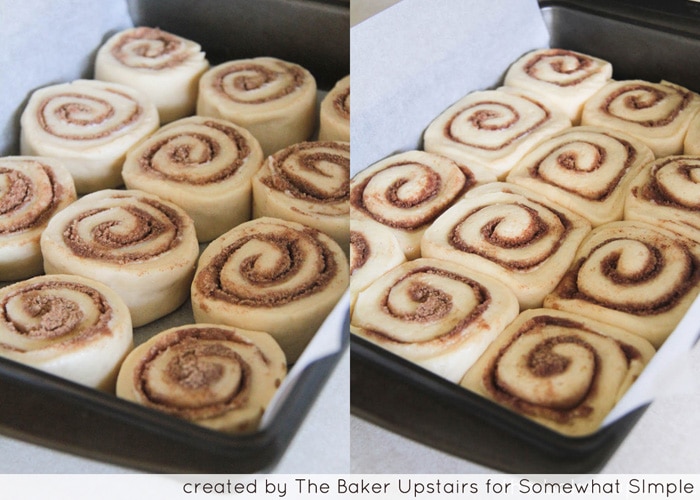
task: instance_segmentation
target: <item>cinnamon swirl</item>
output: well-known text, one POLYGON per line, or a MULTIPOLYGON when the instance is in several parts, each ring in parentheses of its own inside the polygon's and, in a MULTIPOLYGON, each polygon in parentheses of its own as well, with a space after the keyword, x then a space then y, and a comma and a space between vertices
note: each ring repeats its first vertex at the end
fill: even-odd
POLYGON ((319 140, 324 141, 337 141, 350 142, 350 76, 348 75, 337 82, 324 98, 321 104, 320 110, 319 133, 319 140))
POLYGON ((132 324, 127 306, 117 294, 102 283, 79 276, 61 275, 45 275, 32 278, 0 289, 0 355, 5 357, 84 385, 113 392, 117 374, 122 361, 133 346, 132 324))
POLYGON ((420 240, 427 227, 459 197, 478 184, 495 181, 495 176, 485 169, 460 167, 456 162, 444 156, 422 151, 408 151, 385 158, 361 171, 352 179, 350 189, 350 203, 351 217, 358 220, 372 220, 389 228, 397 237, 403 251, 409 259, 417 258, 420 254, 420 240))
POLYGON ((429 152, 443 154, 463 164, 490 168, 499 179, 503 179, 516 163, 539 141, 570 126, 571 122, 564 112, 544 101, 535 94, 525 90, 508 87, 502 87, 495 90, 476 91, 467 95, 449 107, 430 124, 424 134, 424 149, 429 152))
POLYGON ((261 168, 252 179, 253 197, 253 217, 268 216, 301 223, 324 232, 333 238, 347 254, 349 250, 349 200, 350 144, 346 142, 332 141, 323 142, 303 142, 287 147, 268 157, 261 168))
POLYGON ((578 124, 580 121, 583 104, 596 92, 611 79, 613 70, 611 65, 608 61, 574 51, 556 48, 534 50, 524 55, 511 65, 504 78, 504 85, 528 90, 536 93, 560 109, 564 110, 573 124, 578 124))
POLYGON ((382 225, 370 220, 350 220, 350 307, 352 312, 358 293, 367 287, 381 275, 406 261, 397 238, 389 229, 382 225))
POLYGON ((638 138, 647 144, 654 152, 657 157, 681 154, 683 150, 683 143, 692 117, 700 108, 700 97, 686 88, 667 82, 653 83, 641 80, 610 81, 588 100, 584 106, 581 124, 605 127, 621 131, 638 138))
POLYGON ((148 27, 135 27, 114 34, 98 50, 95 61, 95 79, 113 82, 131 86, 143 92, 156 106, 162 123, 167 123, 195 113, 198 81, 201 75, 209 68, 209 64, 199 44, 159 29, 148 27))
POLYGON ((700 243, 700 156, 672 156, 659 159, 646 165, 642 172, 636 176, 630 188, 624 207, 625 219, 638 220, 668 228, 700 243))
POLYGON ((72 175, 78 195, 122 185, 121 168, 127 151, 159 127, 159 116, 154 104, 142 93, 124 85, 114 83, 89 80, 77 80, 73 82, 44 87, 33 92, 21 116, 21 130, 20 141, 22 154, 54 157, 62 160, 72 175))
POLYGON ((543 300, 546 307, 575 312, 624 329, 645 338, 658 348, 673 330, 700 290, 700 245, 672 232, 640 221, 620 221, 606 224, 594 229, 580 246, 570 268, 554 291, 543 300))
POLYGON ((231 121, 248 129, 259 141, 266 156, 292 144, 308 140, 315 130, 316 81, 304 67, 272 57, 261 57, 226 62, 209 69, 200 79, 196 111, 198 115, 217 117, 231 121))
POLYGON ((641 372, 655 352, 654 348, 645 340, 628 332, 576 314, 547 309, 526 310, 490 345, 484 354, 464 376, 461 385, 514 411, 566 435, 581 436, 596 432, 611 409, 641 372))
POLYGON ((654 159, 654 153, 643 142, 624 133, 604 128, 579 126, 570 128, 543 141, 529 152, 509 174, 506 181, 532 189, 561 205, 586 218, 595 226, 623 218, 624 200, 633 178, 640 172, 644 165, 654 159))
POLYGON ((61 162, 51 158, 20 156, 0 158, 0 281, 13 281, 27 278, 43 273, 43 265, 40 244, 40 236, 52 216, 76 199, 75 187, 69 172, 61 162))
POLYGON ((199 251, 193 221, 181 208, 156 196, 136 190, 103 190, 85 196, 67 207, 52 218, 40 239, 45 269, 48 274, 64 273, 80 275, 100 281, 113 288, 123 299, 129 308, 134 326, 141 326, 165 315, 179 307, 187 298, 199 251))
POLYGON ((347 258, 337 243, 325 234, 302 224, 269 217, 263 217, 239 225, 213 241, 202 253, 191 289, 192 304, 195 321, 201 323, 226 324, 240 328, 266 331, 276 339, 284 351, 289 363, 294 363, 323 321, 347 288, 349 272, 347 258))
POLYGON ((127 188, 143 190, 175 203, 186 211, 193 219, 199 241, 204 242, 211 241, 233 227, 251 218, 252 189, 251 180, 262 164, 263 156, 259 143, 246 129, 227 121, 214 118, 193 116, 175 121, 163 127, 128 153, 122 171, 122 175, 127 188))
POLYGON ((458 382, 470 366, 481 355, 488 345, 518 314, 518 302, 512 291, 499 281, 452 262, 435 259, 420 258, 405 263, 389 271, 359 293, 351 319, 351 332, 364 338, 453 382, 458 382))
POLYGON ((545 295, 552 291, 571 264, 577 247, 592 227, 586 219, 550 201, 543 196, 520 186, 499 182, 475 188, 436 220, 425 233, 421 245, 422 256, 453 261, 497 278, 509 286, 515 293, 522 309, 540 307, 545 295))
POLYGON ((122 365, 117 382, 117 396, 214 430, 235 434, 254 432, 259 426, 261 418, 270 401, 286 375, 287 367, 283 352, 269 334, 258 331, 249 331, 218 325, 198 324, 179 326, 160 332, 133 350, 122 365))

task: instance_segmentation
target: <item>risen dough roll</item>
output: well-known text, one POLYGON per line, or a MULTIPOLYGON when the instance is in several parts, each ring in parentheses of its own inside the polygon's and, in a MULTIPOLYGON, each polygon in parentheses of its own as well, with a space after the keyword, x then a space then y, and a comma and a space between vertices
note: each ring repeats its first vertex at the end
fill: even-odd
POLYGON ((390 229, 398 239, 403 251, 409 259, 417 258, 420 254, 420 240, 427 227, 460 196, 478 184, 495 181, 495 176, 485 169, 469 169, 444 156, 420 151, 408 151, 385 158, 361 171, 351 181, 350 202, 351 217, 358 220, 372 220, 381 224, 390 229))
POLYGON ((642 371, 656 350, 647 341, 628 332, 575 314, 546 309, 526 310, 492 343, 484 354, 467 373, 461 383, 465 387, 512 410, 566 435, 581 436, 596 432, 611 409, 642 371))
POLYGON ((250 219, 252 198, 251 178, 259 169, 264 158, 259 143, 248 131, 237 125, 220 119, 192 116, 167 124, 128 153, 122 173, 127 188, 143 190, 175 203, 182 208, 193 218, 199 241, 210 241, 235 226, 250 219))
POLYGON ((298 222, 317 229, 329 235, 347 252, 349 244, 349 198, 350 144, 345 142, 327 142, 303 142, 287 147, 266 159, 263 166, 253 178, 253 217, 268 216, 298 222))
POLYGON ((0 290, 0 355, 84 385, 113 392, 117 374, 122 361, 133 346, 132 325, 128 308, 117 294, 102 283, 78 276, 62 275, 45 275, 16 283, 0 290))
POLYGON ((508 175, 507 181, 532 189, 561 205, 588 219, 595 226, 623 218, 624 199, 630 183, 646 164, 655 158, 650 148, 637 139, 617 131, 596 127, 572 127, 542 142, 530 151, 508 175))
POLYGON ((700 243, 700 156, 669 156, 646 165, 643 171, 636 176, 630 188, 624 207, 626 219, 643 221, 673 230, 700 243))
POLYGON ((383 274, 406 261, 406 258, 395 235, 387 228, 373 221, 367 220, 350 220, 350 289, 351 311, 352 311, 358 293, 383 274))
POLYGON ((267 331, 276 339, 284 351, 289 363, 295 362, 323 321, 347 288, 349 272, 347 258, 337 243, 319 231, 301 224, 268 217, 264 217, 241 224, 210 243, 201 255, 191 290, 194 318, 199 323, 226 324, 240 328, 267 331))
POLYGON ((154 104, 142 93, 121 84, 89 80, 77 80, 73 82, 44 87, 33 92, 21 116, 21 151, 23 155, 34 155, 54 157, 62 160, 74 179, 76 190, 80 195, 102 189, 122 186, 121 169, 127 151, 159 127, 159 116, 154 104))
POLYGON ((524 55, 510 66, 504 78, 504 85, 525 89, 537 93, 565 112, 573 124, 578 124, 580 120, 583 104, 597 91, 611 79, 613 70, 611 65, 608 61, 570 50, 553 48, 535 50, 524 55))
POLYGON ((516 163, 539 141, 570 126, 571 122, 564 112, 552 106, 533 93, 520 89, 502 87, 498 89, 472 92, 461 99, 444 111, 429 125, 424 134, 424 149, 429 152, 443 154, 471 167, 476 166, 490 168, 499 179, 503 179, 516 163))
POLYGON ((132 351, 122 365, 117 382, 117 396, 215 430, 235 434, 255 431, 267 406, 286 375, 287 369, 284 354, 271 336, 264 332, 243 330, 220 325, 198 324, 174 327, 155 335, 132 351))
POLYGON ((350 76, 348 75, 337 82, 322 101, 320 109, 319 141, 332 140, 350 142, 350 76))
POLYGON ((579 248, 572 265, 554 291, 544 299, 545 307, 575 312, 624 329, 645 338, 658 348, 673 330, 700 290, 700 246, 669 231, 638 221, 619 221, 600 226, 592 231, 579 248))
POLYGON ((610 81, 586 102, 582 115, 582 124, 606 127, 621 131, 638 138, 651 147, 657 157, 681 154, 683 150, 683 144, 691 118, 700 108, 700 97, 687 89, 669 82, 653 83, 640 80, 610 81))
POLYGON ((684 141, 684 147, 683 151, 685 155, 691 155, 700 156, 700 112, 696 112, 694 117, 690 123, 684 141))
POLYGON ((351 319, 351 332, 362 337, 451 381, 458 382, 470 366, 481 355, 488 345, 518 314, 518 302, 512 292, 499 281, 451 262, 434 259, 420 258, 403 264, 386 273, 359 294, 351 319))
POLYGON ((0 281, 11 281, 28 278, 43 273, 43 265, 40 244, 40 236, 52 216, 76 199, 75 187, 69 172, 59 160, 49 158, 16 156, 0 158, 0 281))
POLYGON ((141 326, 172 312, 187 299, 190 282, 194 272, 199 250, 193 222, 182 209, 153 195, 135 190, 103 190, 83 197, 55 215, 42 235, 41 245, 46 273, 63 273, 80 275, 100 281, 113 288, 124 300, 129 308, 134 326, 141 326))
POLYGON ((200 79, 196 114, 227 119, 248 129, 259 141, 266 156, 292 144, 305 141, 311 137, 315 126, 316 82, 312 75, 299 65, 270 57, 230 61, 210 68, 200 79))
POLYGON ((136 27, 117 33, 107 40, 98 50, 95 61, 95 79, 125 84, 142 91, 157 107, 161 123, 166 123, 195 113, 198 79, 210 67, 199 44, 156 28, 144 27, 136 27))
POLYGON ((577 247, 592 227, 586 219, 550 201, 541 195, 520 186, 500 182, 477 187, 438 218, 425 233, 421 245, 422 256, 450 260, 492 276, 507 284, 516 293, 522 309, 541 306, 545 295, 552 291, 571 264, 577 247))

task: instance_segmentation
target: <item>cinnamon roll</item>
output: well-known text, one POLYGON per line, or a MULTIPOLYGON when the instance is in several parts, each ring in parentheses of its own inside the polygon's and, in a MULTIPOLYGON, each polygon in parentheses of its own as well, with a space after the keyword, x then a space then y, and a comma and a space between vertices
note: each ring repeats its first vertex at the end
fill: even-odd
POLYGON ((667 82, 653 83, 641 80, 610 81, 587 101, 582 112, 582 124, 605 127, 621 131, 638 138, 647 144, 654 152, 657 157, 681 154, 683 150, 683 143, 692 117, 700 108, 700 97, 686 88, 667 82))
POLYGON ((325 142, 304 142, 295 144, 279 151, 265 160, 262 167, 252 179, 253 195, 253 217, 268 216, 301 223, 324 232, 333 238, 347 253, 349 249, 349 200, 350 144, 346 142, 327 141, 325 142))
POLYGON ((406 258, 396 237, 389 229, 382 225, 370 220, 350 220, 350 306, 351 312, 359 292, 367 287, 381 275, 406 261, 406 258))
POLYGON ((122 175, 127 188, 143 190, 175 203, 186 211, 193 219, 199 241, 204 242, 211 241, 233 227, 251 218, 252 189, 251 180, 262 164, 263 154, 259 143, 246 129, 227 121, 214 118, 193 116, 175 121, 163 127, 128 153, 122 171, 122 175))
POLYGON ((646 165, 642 172, 634 178, 624 205, 625 219, 638 220, 668 228, 700 243, 700 156, 687 156, 672 156, 659 159, 646 165))
POLYGON ((697 111, 690 123, 684 140, 684 144, 683 153, 686 155, 700 156, 700 112, 697 111))
POLYGON ((351 217, 358 220, 372 220, 389 228, 397 236, 403 251, 409 259, 417 258, 420 254, 420 240, 426 228, 458 198, 478 184, 495 181, 495 176, 485 169, 460 167, 456 162, 444 156, 422 151, 409 151, 393 155, 378 162, 360 172, 352 179, 350 189, 350 203, 351 217))
POLYGON ((550 201, 543 196, 520 186, 499 182, 475 188, 436 220, 425 233, 421 243, 422 256, 453 261, 497 278, 509 286, 515 293, 522 309, 540 307, 545 296, 552 291, 571 264, 577 247, 592 227, 586 219, 550 201))
POLYGON ((0 356, 25 364, 84 385, 107 391, 113 391, 117 374, 122 361, 133 346, 133 333, 129 310, 121 298, 113 291, 102 283, 79 276, 61 275, 44 275, 15 283, 0 290, 0 356))
POLYGON ((75 187, 70 174, 62 162, 51 158, 20 156, 0 158, 0 281, 13 281, 27 278, 43 273, 43 264, 39 240, 42 233, 52 216, 76 199, 75 187))
POLYGON ((463 164, 490 168, 499 179, 503 179, 516 163, 539 141, 570 126, 571 122, 564 112, 554 107, 531 92, 510 87, 502 87, 495 90, 476 91, 467 95, 449 107, 430 124, 424 134, 424 149, 429 152, 443 154, 463 164))
POLYGON ((248 129, 259 141, 266 156, 292 144, 308 140, 314 132, 316 116, 316 82, 308 70, 296 64, 271 57, 262 57, 225 62, 209 69, 200 79, 196 111, 198 115, 217 117, 231 121, 248 129))
POLYGON ((337 243, 325 234, 302 224, 263 216, 240 225, 211 242, 201 255, 191 290, 192 304, 195 322, 225 324, 240 328, 265 331, 271 334, 281 346, 289 363, 294 363, 348 286, 348 265, 347 258, 337 243))
POLYGON ((611 65, 608 61, 575 51, 557 48, 534 50, 524 55, 511 65, 504 78, 504 85, 528 90, 536 93, 565 112, 573 124, 578 124, 580 121, 583 104, 596 92, 611 79, 613 70, 611 65))
POLYGON ((496 279, 468 269, 456 263, 437 259, 421 258, 405 263, 389 271, 359 293, 351 318, 351 332, 364 338, 453 382, 458 382, 467 370, 485 350, 488 345, 518 314, 518 302, 512 291, 496 279))
POLYGON ((209 64, 199 44, 159 29, 148 27, 135 27, 114 34, 98 50, 95 61, 95 79, 114 82, 131 86, 143 92, 157 107, 161 123, 167 123, 194 114, 195 110, 199 77, 209 68, 209 64))
POLYGON ((198 324, 179 326, 160 332, 133 350, 122 365, 117 382, 117 396, 211 429, 233 434, 248 433, 256 430, 267 406, 286 375, 287 367, 283 352, 271 336, 265 332, 244 330, 219 325, 198 324))
POLYGON ((121 168, 127 151, 133 146, 158 128, 159 118, 155 105, 142 93, 124 85, 115 83, 90 80, 77 80, 72 82, 44 87, 33 92, 21 116, 20 148, 22 154, 53 157, 63 160, 74 180, 77 193, 82 194, 122 185, 121 168))
POLYGON ((648 146, 639 140, 621 132, 597 127, 571 127, 543 141, 529 152, 507 176, 506 181, 524 186, 540 193, 555 202, 586 218, 595 226, 622 218, 625 197, 632 179, 640 172, 644 165, 654 159, 654 154, 648 146))
POLYGON ((462 386, 565 435, 582 436, 596 432, 611 409, 642 371, 655 352, 654 348, 645 340, 628 332, 576 314, 547 309, 526 310, 490 345, 484 354, 469 370, 461 382, 462 386))
POLYGON ((337 141, 350 142, 350 74, 337 82, 324 98, 321 103, 320 111, 319 130, 319 140, 324 141, 337 141))
POLYGON ((103 190, 85 196, 67 207, 52 218, 40 240, 45 269, 48 274, 66 273, 80 275, 100 281, 113 288, 123 299, 129 308, 134 326, 141 326, 174 311, 187 299, 190 283, 195 269, 199 248, 192 220, 181 208, 156 196, 136 190, 103 190))
POLYGON ((620 221, 606 224, 594 229, 580 246, 571 267, 553 292, 544 299, 545 307, 575 312, 627 330, 649 340, 657 349, 673 330, 700 290, 700 245, 672 232, 640 221, 620 221))

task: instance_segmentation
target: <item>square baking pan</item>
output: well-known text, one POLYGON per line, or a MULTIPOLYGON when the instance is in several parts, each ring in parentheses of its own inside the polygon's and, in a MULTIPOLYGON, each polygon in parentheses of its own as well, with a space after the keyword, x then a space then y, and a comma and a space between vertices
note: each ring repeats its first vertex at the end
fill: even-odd
MULTIPOLYGON (((8 436, 73 454, 144 471, 167 473, 251 473, 271 471, 283 455, 349 343, 346 296, 336 306, 314 337, 309 347, 290 370, 265 416, 260 430, 246 435, 230 435, 205 428, 17 363, 0 358, 0 432, 8 436)), ((123 0, 134 25, 155 26, 200 43, 212 65, 236 58, 274 56, 305 65, 317 80, 320 98, 338 80, 349 73, 349 0, 203 0, 199 2, 146 0, 123 0)), ((194 322, 189 300, 180 309, 161 319, 134 330, 134 341, 137 345, 155 333, 180 324, 194 322)), ((80 68, 88 74, 90 68, 80 68)))
MULTIPOLYGON (((396 433, 461 458, 509 473, 552 473, 573 474, 597 472, 603 467, 648 407, 648 402, 588 436, 570 437, 557 433, 448 381, 357 336, 351 334, 351 409, 353 414, 396 433)), ((638 78, 653 81, 667 80, 700 92, 700 74, 695 63, 700 62, 700 7, 691 2, 619 1, 541 1, 538 6, 548 32, 550 46, 570 49, 606 59, 612 63, 616 80, 638 78)), ((697 340, 697 322, 684 321, 690 325, 690 343, 697 340)), ((690 310, 697 314, 700 304, 697 299, 690 310)))

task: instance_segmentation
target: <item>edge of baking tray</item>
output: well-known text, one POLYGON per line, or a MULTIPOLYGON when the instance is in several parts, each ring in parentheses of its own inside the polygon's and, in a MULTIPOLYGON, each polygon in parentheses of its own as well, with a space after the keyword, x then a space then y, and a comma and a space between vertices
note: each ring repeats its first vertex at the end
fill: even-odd
POLYGON ((339 350, 314 361, 303 370, 268 426, 250 435, 231 435, 211 430, 93 389, 72 382, 7 359, 0 358, 0 430, 4 435, 69 453, 130 468, 160 473, 254 473, 269 471, 281 458, 348 344, 349 316, 345 313, 339 350))
MULTIPOLYGON (((351 335, 351 410, 353 414, 398 434, 461 458, 509 473, 592 473, 600 470, 648 408, 648 403, 592 434, 584 437, 571 437, 560 434, 446 380, 355 335, 351 335)), ((601 17, 613 27, 629 25, 649 33, 662 41, 671 37, 675 42, 685 38, 700 39, 700 23, 692 15, 700 15, 700 7, 685 19, 681 14, 683 2, 646 0, 640 5, 629 6, 629 0, 540 0, 539 5, 551 33, 557 20, 551 11, 565 11, 601 17), (671 12, 658 11, 672 5, 671 12)), ((598 34, 601 57, 607 56, 606 51, 618 50, 620 59, 634 40, 624 38, 627 34, 615 30, 608 34, 598 34), (610 48, 609 37, 619 37, 623 45, 618 49, 610 48)), ((686 66, 672 81, 700 89, 699 76, 686 66)), ((576 45, 577 32, 564 39, 562 43, 576 45)), ((675 60, 657 62, 669 66, 675 64, 675 60)), ((568 46, 575 50, 585 50, 580 47, 568 46)))

